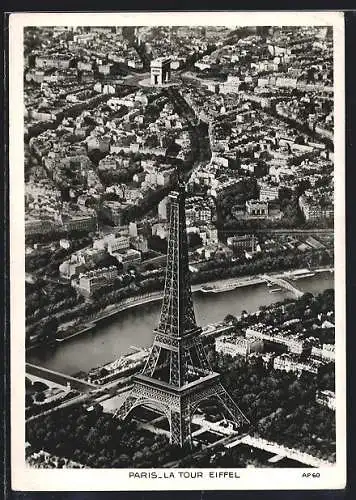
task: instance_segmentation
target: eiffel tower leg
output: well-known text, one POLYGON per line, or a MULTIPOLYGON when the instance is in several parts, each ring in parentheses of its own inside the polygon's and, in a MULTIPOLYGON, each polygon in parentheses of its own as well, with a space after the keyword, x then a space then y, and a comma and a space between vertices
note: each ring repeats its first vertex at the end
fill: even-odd
POLYGON ((207 359, 206 354, 204 350, 203 344, 200 342, 196 344, 196 350, 198 358, 200 362, 201 368, 203 368, 205 370, 211 370, 209 363, 207 359))
POLYGON ((143 370, 143 374, 147 376, 152 376, 156 367, 156 366, 159 356, 161 350, 159 346, 153 345, 149 356, 147 360, 143 370))
POLYGON ((220 383, 217 391, 216 396, 232 417, 239 427, 249 424, 251 422, 247 418, 242 412, 228 393, 220 383))
POLYGON ((188 408, 180 412, 179 411, 171 410, 171 416, 170 420, 171 430, 171 444, 176 445, 182 447, 186 442, 191 443, 191 435, 190 416, 188 408))
POLYGON ((114 414, 114 417, 118 417, 122 420, 124 420, 133 407, 136 403, 139 398, 135 397, 136 396, 129 395, 125 400, 121 406, 122 407, 118 408, 114 414))

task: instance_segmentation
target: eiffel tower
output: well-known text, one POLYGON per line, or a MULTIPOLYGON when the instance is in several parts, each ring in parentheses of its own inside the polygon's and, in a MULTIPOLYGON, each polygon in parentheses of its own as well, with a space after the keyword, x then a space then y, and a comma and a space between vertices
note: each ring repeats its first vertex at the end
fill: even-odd
POLYGON ((238 428, 244 428, 249 422, 224 388, 220 381, 220 375, 212 371, 203 346, 201 335, 202 329, 196 325, 189 274, 185 211, 185 189, 182 179, 178 184, 178 190, 170 193, 170 223, 164 293, 160 317, 149 356, 141 373, 133 376, 133 387, 121 406, 114 415, 124 420, 135 407, 144 405, 155 408, 167 417, 170 427, 171 444, 180 446, 191 443, 191 419, 202 400, 213 398, 217 400, 238 428))

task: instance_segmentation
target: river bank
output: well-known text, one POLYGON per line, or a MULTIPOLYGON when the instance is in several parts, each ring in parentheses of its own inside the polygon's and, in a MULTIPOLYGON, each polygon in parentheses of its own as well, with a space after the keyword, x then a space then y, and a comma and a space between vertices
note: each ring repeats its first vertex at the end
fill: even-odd
MULTIPOLYGON (((119 304, 110 305, 104 310, 98 313, 95 318, 91 318, 90 320, 85 322, 84 327, 72 333, 64 334, 63 337, 58 336, 56 341, 62 343, 85 333, 90 333, 103 323, 109 321, 122 312, 145 304, 161 300, 163 296, 163 290, 142 296, 127 298, 119 304)), ((222 293, 231 291, 237 288, 253 286, 267 282, 265 276, 247 276, 236 278, 231 278, 203 283, 203 284, 192 285, 192 293, 200 292, 207 293, 222 293)), ((334 272, 332 267, 309 270, 305 269, 295 269, 282 272, 275 272, 268 275, 274 278, 288 278, 293 276, 294 280, 303 279, 303 274, 298 275, 303 271, 315 273, 334 272)), ((30 351, 39 347, 35 345, 27 348, 26 351, 30 351)))
MULTIPOLYGON (((95 367, 104 365, 132 351, 131 346, 135 345, 141 348, 150 348, 153 338, 153 330, 157 327, 161 306, 158 294, 153 302, 151 297, 146 299, 146 303, 134 303, 120 311, 115 310, 107 311, 105 317, 96 320, 96 327, 81 335, 76 335, 65 341, 43 346, 26 353, 27 362, 70 375, 77 373, 81 371, 86 372, 95 367)), ((194 307, 197 323, 202 327, 222 321, 226 315, 231 314, 237 317, 244 311, 252 314, 262 306, 267 306, 278 301, 295 297, 290 291, 282 290, 272 293, 265 283, 250 286, 239 287, 229 291, 218 293, 194 293, 194 307)), ((333 275, 329 272, 320 272, 311 277, 301 279, 296 282, 302 292, 320 293, 327 288, 333 288, 334 284, 333 275)))

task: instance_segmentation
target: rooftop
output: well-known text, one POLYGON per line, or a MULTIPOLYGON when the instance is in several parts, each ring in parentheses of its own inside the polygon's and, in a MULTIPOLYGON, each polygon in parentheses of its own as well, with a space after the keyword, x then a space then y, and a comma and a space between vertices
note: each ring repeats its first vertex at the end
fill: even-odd
POLYGON ((169 57, 159 57, 151 61, 151 67, 161 65, 167 63, 167 64, 171 62, 171 58, 169 57))

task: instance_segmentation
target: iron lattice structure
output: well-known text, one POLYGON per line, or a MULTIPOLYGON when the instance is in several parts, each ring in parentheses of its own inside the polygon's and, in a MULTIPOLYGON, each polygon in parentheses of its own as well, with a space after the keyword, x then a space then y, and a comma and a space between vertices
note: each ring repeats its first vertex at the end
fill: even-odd
POLYGON ((166 416, 169 422, 171 439, 172 444, 182 446, 187 442, 191 442, 191 419, 199 404, 205 399, 214 398, 221 404, 238 427, 246 426, 249 422, 221 384, 219 374, 212 371, 204 349, 201 337, 202 330, 196 323, 191 290, 185 215, 185 187, 180 182, 178 189, 170 194, 170 223, 164 293, 160 317, 148 359, 141 373, 133 377, 133 388, 115 415, 124 420, 135 407, 144 405, 154 407, 166 416))

